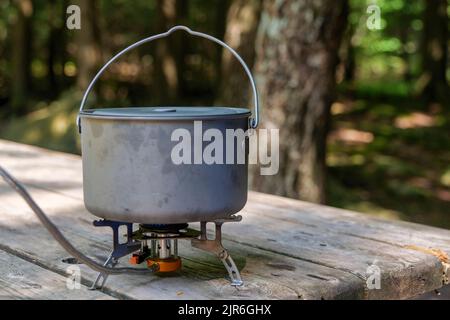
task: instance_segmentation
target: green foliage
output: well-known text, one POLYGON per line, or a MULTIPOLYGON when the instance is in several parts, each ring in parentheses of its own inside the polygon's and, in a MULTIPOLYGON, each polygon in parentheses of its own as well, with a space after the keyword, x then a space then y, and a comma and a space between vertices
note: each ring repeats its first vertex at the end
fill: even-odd
POLYGON ((419 45, 422 27, 421 14, 423 10, 423 1, 392 0, 376 0, 372 1, 352 0, 350 1, 351 13, 349 17, 349 24, 354 32, 352 36, 352 42, 355 47, 356 57, 356 64, 360 67, 357 71, 358 80, 365 81, 372 81, 375 79, 397 79, 401 80, 406 73, 414 73, 418 68, 418 63, 419 45), (366 11, 368 4, 376 4, 381 8, 382 30, 369 30, 366 26, 366 22, 369 14, 366 11))

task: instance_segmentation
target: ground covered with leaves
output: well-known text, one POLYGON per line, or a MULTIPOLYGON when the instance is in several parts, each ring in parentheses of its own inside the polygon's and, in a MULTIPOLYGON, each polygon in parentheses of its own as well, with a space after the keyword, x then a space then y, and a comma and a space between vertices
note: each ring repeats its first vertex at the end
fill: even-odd
POLYGON ((446 228, 450 228, 450 113, 448 109, 436 104, 426 106, 419 100, 407 96, 402 88, 395 84, 385 83, 377 86, 360 86, 353 92, 353 96, 343 95, 332 107, 333 128, 329 137, 327 159, 329 170, 328 203, 334 206, 351 209, 375 215, 427 224, 446 228), (375 91, 376 98, 370 95, 375 91))

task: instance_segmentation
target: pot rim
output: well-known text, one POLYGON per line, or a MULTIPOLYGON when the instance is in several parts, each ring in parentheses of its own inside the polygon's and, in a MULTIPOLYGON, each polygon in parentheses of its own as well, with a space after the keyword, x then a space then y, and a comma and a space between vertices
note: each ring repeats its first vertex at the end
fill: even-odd
POLYGON ((78 114, 82 118, 104 119, 123 120, 216 120, 227 119, 246 118, 251 115, 251 111, 247 108, 227 107, 208 107, 200 106, 196 107, 172 106, 162 106, 158 107, 138 107, 116 108, 103 108, 85 109, 78 114))

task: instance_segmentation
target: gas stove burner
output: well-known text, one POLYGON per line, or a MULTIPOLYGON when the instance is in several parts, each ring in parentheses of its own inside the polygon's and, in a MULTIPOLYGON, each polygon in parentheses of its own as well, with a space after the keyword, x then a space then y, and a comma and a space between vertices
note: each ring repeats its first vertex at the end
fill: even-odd
POLYGON ((145 224, 147 225, 140 224, 138 229, 132 233, 132 239, 140 241, 148 240, 161 239, 182 239, 195 238, 199 236, 201 232, 194 229, 188 228, 188 224, 164 225, 153 225, 145 224))
POLYGON ((180 224, 140 224, 140 228, 153 232, 160 233, 168 232, 169 233, 176 233, 188 227, 188 223, 184 223, 180 224))
POLYGON ((175 272, 181 269, 181 259, 178 255, 178 239, 194 238, 199 236, 201 232, 188 228, 188 224, 140 224, 138 230, 132 233, 132 239, 141 243, 141 249, 137 252, 133 253, 129 261, 132 264, 139 264, 146 262, 148 267, 154 267, 156 264, 159 273, 175 272))
MULTIPOLYGON (((224 222, 239 222, 243 218, 240 216, 233 215, 228 218, 212 221, 204 221, 200 222, 200 231, 190 228, 188 224, 140 224, 137 230, 133 231, 133 223, 119 222, 107 220, 96 220, 93 224, 97 227, 108 226, 112 228, 113 232, 113 249, 104 265, 113 267, 117 264, 119 259, 130 254, 129 263, 135 265, 145 263, 148 268, 156 268, 158 273, 172 273, 181 269, 182 265, 182 260, 178 254, 178 240, 191 240, 191 245, 199 249, 213 253, 220 259, 228 272, 232 286, 241 286, 243 283, 241 279, 240 274, 233 260, 226 249, 222 246, 221 239, 221 228, 224 222), (208 239, 206 225, 210 222, 215 224, 215 239, 208 239), (127 239, 126 243, 119 242, 119 229, 122 225, 127 227, 127 233, 123 236, 127 239)), ((107 274, 100 273, 90 289, 98 289, 102 288, 107 278, 107 274)))

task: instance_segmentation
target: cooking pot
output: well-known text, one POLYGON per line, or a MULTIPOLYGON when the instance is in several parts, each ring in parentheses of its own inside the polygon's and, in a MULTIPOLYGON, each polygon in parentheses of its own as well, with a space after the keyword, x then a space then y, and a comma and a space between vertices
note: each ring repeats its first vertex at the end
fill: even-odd
POLYGON ((259 119, 258 95, 255 82, 249 69, 239 55, 225 43, 209 35, 194 31, 184 26, 175 26, 166 32, 143 39, 122 50, 108 61, 93 78, 82 98, 77 122, 81 138, 84 201, 86 207, 92 214, 109 220, 149 224, 169 224, 202 221, 210 221, 227 217, 241 210, 247 201, 248 151, 248 135, 241 141, 237 138, 231 148, 228 141, 219 146, 215 152, 222 153, 224 161, 205 161, 201 156, 219 133, 225 138, 229 132, 240 133, 257 127, 259 119), (95 83, 108 66, 124 53, 140 45, 169 35, 178 30, 183 30, 192 35, 208 39, 228 49, 244 68, 252 87, 255 109, 254 116, 247 108, 213 107, 137 107, 96 109, 84 109, 87 99, 95 83), (180 143, 185 143, 186 148, 179 155, 188 160, 182 163, 173 160, 180 148, 180 143), (205 140, 202 134, 207 132, 214 133, 214 138, 210 137, 205 140), (238 154, 244 154, 246 161, 239 161, 238 154), (185 140, 178 133, 190 134, 185 140))

